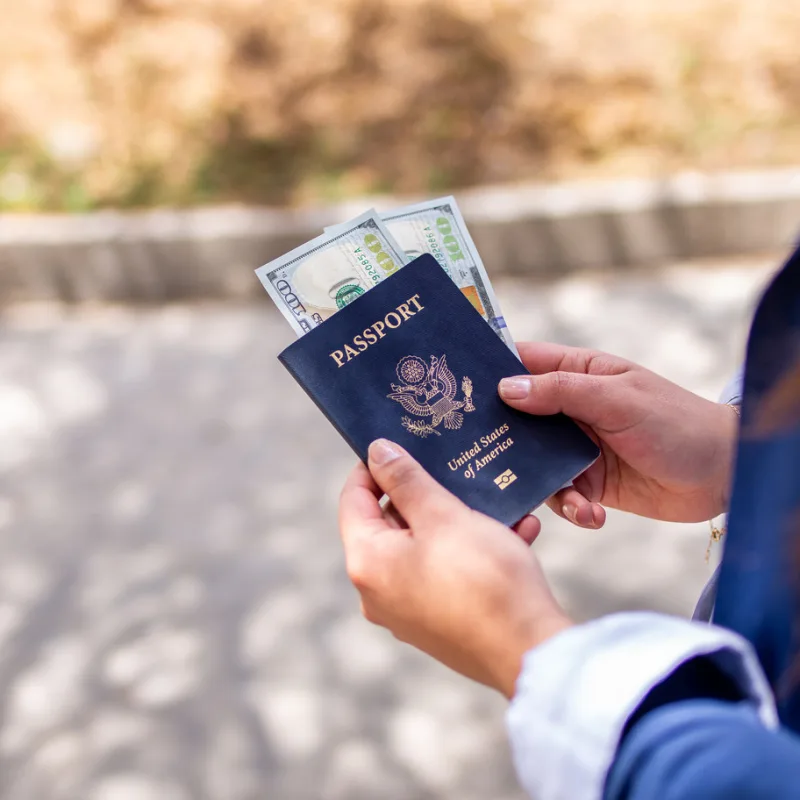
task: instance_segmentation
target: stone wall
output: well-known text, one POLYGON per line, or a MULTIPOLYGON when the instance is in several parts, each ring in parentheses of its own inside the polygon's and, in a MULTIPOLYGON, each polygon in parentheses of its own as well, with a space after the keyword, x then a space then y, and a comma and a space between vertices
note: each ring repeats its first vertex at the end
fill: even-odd
MULTIPOLYGON (((548 280, 571 272, 655 265, 678 260, 786 251, 800 236, 800 168, 761 172, 708 175, 681 173, 663 181, 633 180, 484 188, 458 193, 458 200, 491 277, 508 274, 548 280)), ((252 270, 320 233, 324 226, 352 217, 373 205, 383 209, 414 199, 383 196, 297 210, 256 207, 211 207, 188 210, 104 211, 74 215, 0 215, 0 304, 27 300, 153 302, 187 299, 263 297, 263 291, 252 270)))

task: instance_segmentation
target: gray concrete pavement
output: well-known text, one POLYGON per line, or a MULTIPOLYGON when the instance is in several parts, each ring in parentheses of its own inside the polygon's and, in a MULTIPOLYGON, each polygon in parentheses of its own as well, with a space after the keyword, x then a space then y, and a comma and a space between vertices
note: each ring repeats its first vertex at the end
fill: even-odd
MULTIPOLYGON (((336 495, 354 456, 274 359, 292 334, 266 298, 252 306, 175 306, 158 309, 11 307, 0 315, 0 796, 17 800, 426 800, 511 800, 521 798, 510 763, 499 697, 450 673, 360 619, 355 594, 346 580, 335 522, 336 495)), ((599 275, 540 285, 505 280, 496 287, 514 335, 592 345, 631 357, 712 398, 740 358, 750 307, 774 260, 715 266, 678 266, 658 272, 599 275)), ((580 620, 618 609, 653 608, 686 615, 711 568, 704 561, 707 526, 661 524, 615 513, 600 533, 574 530, 545 510, 543 534, 536 547, 560 597, 580 620)))

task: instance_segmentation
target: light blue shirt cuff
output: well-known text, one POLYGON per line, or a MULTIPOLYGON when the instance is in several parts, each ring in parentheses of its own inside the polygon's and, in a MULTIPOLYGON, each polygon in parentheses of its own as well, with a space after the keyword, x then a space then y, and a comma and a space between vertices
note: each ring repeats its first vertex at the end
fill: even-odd
POLYGON ((766 727, 777 727, 778 720, 772 693, 750 643, 726 629, 649 612, 619 613, 568 629, 526 654, 514 697, 507 713, 507 724, 518 778, 529 795, 537 800, 601 800, 606 779, 626 721, 653 688, 685 662, 696 656, 710 656, 737 684, 753 704, 766 727))
POLYGON ((743 391, 744 368, 740 367, 721 392, 719 402, 734 405, 742 405, 743 391))

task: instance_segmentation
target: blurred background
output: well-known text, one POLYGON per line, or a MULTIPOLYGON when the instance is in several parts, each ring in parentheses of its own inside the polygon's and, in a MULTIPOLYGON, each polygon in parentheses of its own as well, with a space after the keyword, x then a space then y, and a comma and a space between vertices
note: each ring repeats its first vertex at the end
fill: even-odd
POLYGON ((680 167, 721 168, 793 163, 800 131, 800 69, 796 51, 800 14, 795 4, 771 0, 596 0, 590 4, 577 0, 311 0, 300 5, 253 0, 33 0, 22 4, 4 0, 4 21, 0 35, 0 159, 4 172, 0 208, 67 210, 235 200, 284 205, 386 191, 435 193, 484 182, 600 175, 660 175, 680 167))
MULTIPOLYGON (((446 671, 362 620, 346 577, 336 526, 336 497, 355 457, 274 358, 294 337, 251 270, 351 213, 454 191, 465 211, 514 337, 597 347, 628 356, 713 399, 740 362, 752 305, 799 227, 800 7, 780 0, 560 0, 311 0, 296 4, 259 0, 0 0, 0 679, 0 797, 24 800, 521 800, 506 744, 501 698, 446 671)), ((612 512, 603 531, 575 530, 545 510, 538 552, 561 600, 580 621, 621 609, 651 608, 686 616, 719 556, 705 560, 709 526, 663 524, 612 512)))

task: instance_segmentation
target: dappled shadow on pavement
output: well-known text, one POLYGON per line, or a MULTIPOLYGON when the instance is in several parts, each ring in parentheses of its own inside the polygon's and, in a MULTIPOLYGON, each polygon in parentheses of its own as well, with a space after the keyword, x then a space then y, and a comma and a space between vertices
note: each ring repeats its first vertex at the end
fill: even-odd
MULTIPOLYGON (((439 667, 360 619, 356 596, 346 580, 335 520, 337 494, 354 456, 273 357, 292 335, 265 299, 263 305, 65 312, 39 307, 8 309, 0 322, 0 778, 2 796, 19 800, 172 800, 206 798, 213 800, 519 799, 503 730, 501 699, 439 667)), ((497 290, 516 336, 591 344, 635 358, 709 395, 719 390, 741 351, 747 308, 765 272, 744 266, 722 270, 672 270, 663 275, 573 279, 555 285, 501 284, 497 290)), ((686 614, 707 573, 703 526, 668 526, 615 514, 604 532, 574 531, 545 511, 545 531, 537 548, 567 607, 581 620, 615 609, 645 607, 686 614)))

